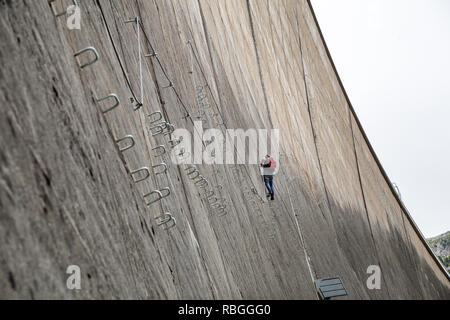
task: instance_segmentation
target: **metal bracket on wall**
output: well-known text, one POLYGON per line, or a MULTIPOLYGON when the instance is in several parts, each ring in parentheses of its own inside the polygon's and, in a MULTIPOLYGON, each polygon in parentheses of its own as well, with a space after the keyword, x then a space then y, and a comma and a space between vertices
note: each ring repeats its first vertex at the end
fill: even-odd
MULTIPOLYGON (((214 198, 217 201, 211 202, 209 202, 210 206, 216 210, 216 214, 220 217, 227 215, 229 213, 225 210, 227 207, 228 206, 224 204, 220 204, 220 199, 214 198)), ((224 202, 227 200, 223 199, 222 198, 222 202, 224 202)))
POLYGON ((142 167, 144 168, 141 168, 131 172, 131 174, 133 177, 134 182, 137 183, 141 182, 149 178, 151 173, 150 174, 150 170, 146 167, 142 167), (138 179, 135 179, 134 176, 142 172, 145 172, 145 175, 142 177, 138 179))
POLYGON ((103 101, 111 98, 115 100, 115 104, 106 110, 102 111, 103 113, 107 113, 113 110, 119 106, 120 105, 120 101, 117 95, 113 93, 110 94, 104 97, 97 100, 97 102, 101 102, 103 101))
POLYGON ((149 129, 151 130, 152 136, 157 136, 162 134, 167 135, 168 135, 172 134, 175 130, 175 126, 167 122, 163 122, 159 124, 149 129), (157 129, 155 132, 153 131, 156 129, 157 129))
MULTIPOLYGON (((54 10, 53 12, 55 16, 56 17, 60 17, 68 14, 68 10, 64 11, 59 13, 56 13, 54 10)), ((76 1, 78 0, 72 0, 74 6, 78 6, 78 1, 80 0, 76 1)), ((52 6, 53 2, 57 1, 55 0, 48 0, 49 5, 52 6)))
POLYGON ((204 194, 204 195, 206 198, 207 199, 214 197, 215 193, 215 192, 211 190, 204 194))
POLYGON ((210 205, 217 203, 219 200, 217 197, 208 197, 207 200, 210 205))
POLYGON ((81 69, 82 69, 95 63, 99 60, 99 55, 97 51, 94 47, 90 46, 81 50, 74 54, 74 57, 77 57, 87 52, 91 52, 94 54, 95 58, 89 62, 85 64, 81 65, 79 65, 81 69))
POLYGON ((217 213, 218 216, 221 217, 225 216, 229 213, 224 209, 226 208, 219 208, 220 211, 218 212, 217 213))
POLYGON ((199 176, 200 180, 196 181, 194 184, 195 186, 200 188, 203 189, 209 186, 209 181, 205 178, 203 176, 199 176))
POLYGON ((153 151, 162 150, 156 154, 155 157, 160 157, 166 154, 166 149, 164 145, 159 145, 161 146, 158 146, 152 149, 152 151, 153 151))
MULTIPOLYGON (((228 206, 219 203, 219 202, 217 202, 210 205, 214 208, 220 209, 224 209, 228 206)), ((222 199, 222 201, 225 201, 225 199, 222 199)), ((218 200, 220 201, 220 199, 218 200)))
POLYGON ((163 134, 164 130, 164 125, 158 125, 156 126, 155 126, 151 128, 150 127, 150 131, 153 137, 159 136, 159 135, 163 134), (156 130, 156 131, 153 130, 157 129, 156 130))
POLYGON ((148 57, 156 57, 158 55, 157 52, 154 52, 150 54, 146 54, 143 56, 148 57))
POLYGON ((163 199, 168 197, 171 193, 171 192, 170 188, 164 188, 160 190, 155 190, 143 196, 145 197, 143 198, 147 198, 153 195, 157 195, 158 197, 158 199, 152 201, 147 203, 147 206, 149 206, 154 203, 161 201, 163 199), (163 196, 163 192, 165 193, 163 196))
POLYGON ((119 147, 120 152, 123 152, 128 150, 134 147, 135 145, 135 141, 133 136, 132 135, 128 135, 122 138, 117 140, 116 143, 119 144, 124 141, 128 141, 132 142, 130 143, 126 146, 122 148, 119 147))
POLYGON ((167 132, 164 133, 165 136, 170 135, 174 133, 175 129, 174 125, 171 124, 166 122, 165 127, 165 131, 167 128, 167 132))
POLYGON ((173 88, 173 86, 174 86, 172 82, 170 81, 168 85, 161 88, 164 89, 173 88))
POLYGON ((168 170, 168 167, 166 163, 161 163, 161 164, 153 166, 152 168, 155 174, 158 175, 162 174, 166 174, 168 170), (163 170, 159 170, 162 166, 163 170), (158 169, 158 171, 155 172, 155 169, 158 169))
POLYGON ((153 124, 158 123, 158 122, 163 120, 163 113, 162 115, 161 111, 156 111, 152 113, 149 116, 149 118, 151 118, 155 116, 155 115, 159 117, 157 118, 159 119, 151 121, 150 124, 153 124))
POLYGON ((139 72, 140 94, 140 101, 138 101, 136 106, 135 111, 139 110, 143 105, 144 94, 143 81, 142 57, 141 50, 141 34, 140 19, 141 18, 137 17, 136 18, 125 21, 126 25, 128 23, 136 23, 137 41, 138 60, 139 66, 139 72))
POLYGON ((399 188, 397 184, 396 183, 392 183, 392 184, 398 195, 400 199, 401 200, 402 200, 402 196, 399 188))
POLYGON ((167 226, 164 228, 164 230, 168 230, 176 226, 177 223, 175 218, 173 217, 171 213, 167 212, 160 216, 155 219, 156 220, 157 220, 157 227, 165 225, 167 226), (171 222, 172 222, 172 225, 168 226, 167 225, 171 222), (158 219, 159 220, 161 221, 158 222, 158 219))
POLYGON ((189 167, 184 170, 188 172, 187 175, 190 180, 195 181, 194 184, 195 186, 203 189, 209 186, 209 182, 205 177, 201 175, 197 168, 193 167, 189 167))
POLYGON ((197 168, 193 167, 189 167, 184 170, 188 172, 187 175, 189 179, 194 180, 201 176, 201 175, 197 168), (196 176, 191 176, 194 175, 196 176))

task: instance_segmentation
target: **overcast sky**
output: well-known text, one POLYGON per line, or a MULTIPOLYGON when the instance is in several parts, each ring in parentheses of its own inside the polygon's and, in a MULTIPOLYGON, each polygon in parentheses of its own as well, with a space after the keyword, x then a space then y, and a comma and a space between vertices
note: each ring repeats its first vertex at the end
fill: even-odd
POLYGON ((332 56, 350 99, 375 150, 391 180, 399 186, 403 201, 426 238, 450 231, 450 23, 450 0, 311 0, 332 56))

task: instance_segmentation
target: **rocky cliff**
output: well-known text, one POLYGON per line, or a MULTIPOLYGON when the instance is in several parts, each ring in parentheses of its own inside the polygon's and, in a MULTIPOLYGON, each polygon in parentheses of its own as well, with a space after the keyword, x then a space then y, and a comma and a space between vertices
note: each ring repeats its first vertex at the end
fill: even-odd
POLYGON ((341 276, 350 299, 450 299, 449 278, 428 247, 397 196, 369 144, 334 68, 310 4, 303 0, 151 0, 80 1, 81 30, 68 29, 69 14, 57 16, 73 1, 0 0, 0 129, 0 298, 51 299, 317 299, 314 279, 341 276), (172 137, 149 130, 160 115, 175 128, 186 128, 195 134, 194 120, 201 120, 204 128, 281 129, 279 171, 275 179, 276 201, 267 203, 259 170, 257 165, 197 165, 198 170, 221 203, 214 206, 182 166, 175 165, 161 146, 170 149, 172 137), (381 290, 367 289, 367 268, 373 264, 381 267, 381 290), (73 265, 81 267, 81 290, 67 289, 67 267, 73 265), (96 63, 80 68, 96 58, 93 50, 74 55, 91 46, 99 53, 96 63), (176 227, 164 223, 168 211, 176 220, 176 227))
POLYGON ((447 268, 447 271, 450 270, 450 232, 446 232, 445 234, 440 235, 436 237, 431 238, 427 240, 431 248, 438 258, 442 261, 443 265, 447 268))

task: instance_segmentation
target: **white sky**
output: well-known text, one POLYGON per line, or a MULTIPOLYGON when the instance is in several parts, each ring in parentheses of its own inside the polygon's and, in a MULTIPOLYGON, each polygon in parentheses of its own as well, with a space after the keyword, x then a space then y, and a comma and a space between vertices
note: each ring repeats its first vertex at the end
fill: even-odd
POLYGON ((332 56, 350 99, 375 150, 391 180, 399 186, 403 201, 426 238, 450 231, 450 10, 450 0, 311 0, 332 56))

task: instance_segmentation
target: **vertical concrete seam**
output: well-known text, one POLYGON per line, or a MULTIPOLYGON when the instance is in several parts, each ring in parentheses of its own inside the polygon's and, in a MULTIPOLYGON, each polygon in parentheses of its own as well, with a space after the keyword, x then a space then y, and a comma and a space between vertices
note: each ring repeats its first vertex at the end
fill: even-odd
MULTIPOLYGON (((405 235, 408 241, 409 246, 409 251, 408 255, 414 267, 418 277, 420 277, 421 276, 420 271, 420 269, 414 258, 412 254, 413 252, 413 247, 411 239, 406 229, 406 226, 403 213, 401 215, 402 219, 403 227, 405 231, 405 235)), ((424 297, 427 296, 426 290, 423 285, 421 281, 420 283, 420 287, 422 290, 423 295, 424 297)))
MULTIPOLYGON (((324 187, 327 200, 328 207, 330 211, 330 214, 332 214, 332 211, 328 193, 323 173, 322 165, 317 144, 317 137, 312 119, 311 106, 309 96, 309 92, 307 83, 307 79, 304 60, 303 49, 298 20, 298 11, 296 13, 298 34, 301 59, 304 82, 305 89, 306 99, 309 117, 313 138, 316 154, 318 161, 322 182, 324 187)), ((322 213, 324 216, 325 220, 327 220, 323 212, 322 213)), ((297 11, 297 7, 296 10, 297 11)))
MULTIPOLYGON (((291 206, 292 212, 294 216, 293 219, 295 223, 298 233, 303 249, 306 263, 309 270, 309 271, 313 285, 314 287, 315 285, 315 280, 317 279, 317 275, 314 269, 313 263, 307 250, 307 247, 306 242, 303 236, 301 225, 298 220, 296 216, 295 210, 290 193, 291 187, 290 189, 288 185, 288 195, 291 206)), ((319 300, 319 297, 316 291, 316 296, 319 300)))
POLYGON ((215 287, 211 278, 210 273, 206 264, 202 250, 200 246, 199 238, 197 229, 194 222, 192 210, 188 200, 187 195, 185 184, 181 171, 181 170, 178 166, 178 171, 181 178, 181 180, 180 181, 184 192, 185 198, 186 203, 187 203, 189 214, 191 216, 192 224, 192 228, 191 229, 193 233, 195 240, 198 245, 197 251, 201 260, 207 276, 211 292, 212 295, 214 300, 217 300, 215 287))
POLYGON ((249 19, 249 23, 251 28, 251 32, 254 46, 258 68, 259 76, 263 93, 265 103, 269 121, 271 126, 272 129, 273 127, 273 123, 269 107, 268 99, 261 66, 261 61, 258 48, 256 39, 256 35, 251 11, 251 7, 250 0, 246 0, 249 19))
MULTIPOLYGON (((370 221, 367 204, 364 190, 362 182, 361 172, 360 171, 359 160, 357 152, 355 139, 353 127, 352 115, 349 109, 349 118, 350 126, 352 137, 353 147, 358 176, 359 183, 362 194, 363 201, 364 205, 364 209, 365 211, 368 224, 371 235, 372 242, 374 247, 378 262, 378 264, 381 269, 381 262, 379 253, 374 236, 373 231, 372 225, 370 221)), ((389 297, 391 296, 389 290, 386 279, 383 272, 382 271, 382 276, 384 280, 386 287, 387 293, 389 297)))

